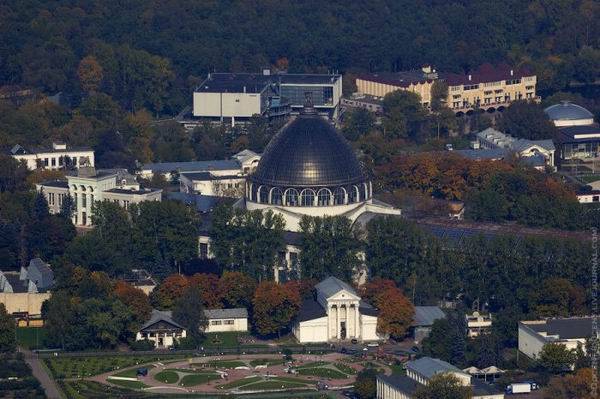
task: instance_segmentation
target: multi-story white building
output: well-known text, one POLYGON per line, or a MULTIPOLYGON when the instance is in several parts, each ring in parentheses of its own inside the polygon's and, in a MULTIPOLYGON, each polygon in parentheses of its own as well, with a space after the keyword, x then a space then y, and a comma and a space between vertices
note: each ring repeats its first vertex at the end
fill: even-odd
POLYGON ((592 336, 592 317, 575 317, 571 318, 555 318, 543 320, 522 321, 518 323, 518 347, 520 352, 535 360, 546 344, 560 344, 565 346, 568 350, 576 349, 580 344, 585 351, 586 339, 592 336))
POLYGON ((19 145, 15 145, 10 151, 10 155, 17 160, 25 162, 29 170, 42 169, 63 169, 78 168, 83 166, 94 167, 95 160, 94 155, 94 151, 89 147, 75 148, 69 147, 63 143, 53 143, 51 147, 45 148, 27 149, 19 145))
POLYGON ((492 314, 482 314, 476 311, 471 314, 465 315, 467 326, 467 334, 469 338, 473 338, 486 333, 490 332, 492 325, 492 314))
POLYGON ((194 91, 193 98, 192 117, 218 121, 230 120, 232 126, 241 121, 245 121, 256 115, 260 115, 269 117, 284 116, 293 111, 300 111, 303 107, 307 93, 310 93, 314 106, 320 112, 332 116, 336 116, 342 93, 342 76, 338 74, 292 74, 282 73, 272 74, 267 69, 261 74, 239 73, 211 73, 194 91))
POLYGON ((68 195, 72 198, 74 207, 73 222, 76 226, 90 226, 94 202, 107 200, 114 202, 127 209, 129 205, 147 201, 160 201, 162 190, 158 189, 139 189, 139 186, 130 186, 127 180, 123 181, 118 179, 118 172, 98 170, 89 167, 78 169, 77 173, 66 176, 66 181, 54 181, 41 183, 36 185, 37 190, 43 193, 47 201, 50 213, 57 213, 61 211, 63 202, 68 195))
POLYGON ((430 380, 435 376, 440 375, 450 375, 456 378, 462 386, 471 387, 472 395, 472 399, 500 399, 504 398, 504 393, 492 385, 473 378, 469 374, 442 360, 428 357, 423 357, 406 363, 406 376, 398 375, 390 375, 392 376, 380 375, 377 376, 377 399, 412 399, 416 390, 422 385, 428 385, 430 380))

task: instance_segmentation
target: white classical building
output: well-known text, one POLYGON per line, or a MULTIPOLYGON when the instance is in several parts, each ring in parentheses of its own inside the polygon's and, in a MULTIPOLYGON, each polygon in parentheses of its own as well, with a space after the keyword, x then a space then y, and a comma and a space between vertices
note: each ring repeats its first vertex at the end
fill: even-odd
POLYGON ((377 333, 377 310, 361 299, 353 288, 344 282, 334 277, 329 277, 315 286, 316 298, 307 299, 303 303, 297 320, 292 331, 300 343, 321 342, 331 342, 355 339, 362 341, 374 341, 382 339, 377 333))
POLYGON ((160 201, 162 190, 158 189, 140 189, 138 184, 134 184, 127 178, 119 174, 118 170, 98 170, 88 167, 81 167, 76 173, 66 176, 66 180, 45 182, 36 185, 37 190, 43 193, 47 201, 50 213, 60 213, 63 202, 67 196, 71 197, 74 205, 73 222, 76 226, 90 226, 94 202, 107 200, 114 202, 127 209, 129 205, 147 201, 160 201))
POLYGON ((164 349, 173 347, 178 339, 186 338, 187 332, 184 327, 173 320, 171 311, 160 311, 153 308, 150 319, 140 328, 136 335, 136 341, 147 340, 151 341, 155 346, 156 349, 164 349))
POLYGON ((59 169, 78 168, 82 166, 86 166, 93 167, 95 161, 93 149, 87 147, 77 148, 72 148, 63 143, 52 143, 52 147, 46 148, 27 149, 19 145, 15 145, 10 151, 10 155, 17 160, 25 162, 29 170, 40 169, 50 169, 54 170, 59 169))

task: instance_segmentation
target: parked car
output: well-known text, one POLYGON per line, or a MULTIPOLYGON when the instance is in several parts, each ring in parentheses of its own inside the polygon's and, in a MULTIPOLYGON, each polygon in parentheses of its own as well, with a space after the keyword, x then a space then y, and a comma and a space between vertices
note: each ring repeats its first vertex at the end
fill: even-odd
POLYGON ((352 344, 357 344, 358 342, 359 341, 355 338, 351 339, 351 341, 352 344))
POLYGON ((142 368, 138 368, 136 371, 136 375, 139 376, 147 376, 148 372, 148 368, 144 368, 146 367, 142 368))
POLYGON ((375 342, 370 342, 372 343, 368 343, 367 346, 370 347, 379 347, 379 343, 375 342))

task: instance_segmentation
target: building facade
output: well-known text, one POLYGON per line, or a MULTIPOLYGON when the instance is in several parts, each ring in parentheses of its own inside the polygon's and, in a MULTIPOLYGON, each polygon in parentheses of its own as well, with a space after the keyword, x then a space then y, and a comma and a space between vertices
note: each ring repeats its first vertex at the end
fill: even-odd
POLYGON ((377 311, 359 297, 354 289, 342 281, 334 277, 329 277, 315 286, 316 294, 315 298, 305 300, 301 307, 300 313, 292 331, 300 343, 321 342, 334 342, 355 339, 362 341, 374 341, 382 339, 377 333, 377 311))
POLYGON ((126 181, 120 181, 118 173, 87 167, 78 169, 77 173, 66 176, 66 181, 54 181, 41 183, 36 185, 37 190, 43 193, 47 201, 50 213, 56 214, 61 211, 65 198, 69 195, 73 202, 73 223, 79 227, 90 226, 93 213, 93 204, 97 201, 109 201, 114 202, 127 209, 131 205, 146 201, 160 201, 162 190, 158 189, 139 189, 139 185, 132 186, 126 181))
POLYGON ((22 267, 20 272, 4 272, 0 271, 0 303, 4 304, 8 313, 27 319, 31 317, 40 319, 41 315, 41 310, 43 302, 51 297, 50 290, 54 284, 54 276, 49 264, 38 258, 32 259, 27 267, 22 267))
POLYGON ((95 163, 94 151, 89 147, 72 148, 63 143, 52 143, 51 147, 47 148, 27 149, 19 145, 15 145, 10 151, 10 155, 15 159, 26 163, 29 170, 41 169, 49 169, 53 170, 64 169, 69 169, 83 167, 94 167, 95 163))
POLYGON ((248 331, 248 313, 246 308, 234 308, 230 309, 208 309, 204 311, 207 321, 207 325, 204 331, 205 333, 226 332, 244 332, 248 331))
POLYGON ((338 74, 296 74, 280 73, 272 74, 266 69, 262 74, 240 73, 211 73, 194 91, 193 98, 192 117, 197 118, 222 122, 228 119, 233 127, 238 122, 245 122, 254 116, 280 117, 303 108, 306 93, 311 93, 315 108, 332 117, 336 115, 342 93, 342 77, 338 74))
POLYGON ((150 318, 140 329, 136 334, 136 341, 148 340, 154 343, 156 349, 165 349, 173 347, 175 345, 176 341, 187 336, 187 330, 173 320, 171 311, 160 311, 153 309, 150 318))
POLYGON ((359 95, 365 95, 380 100, 388 94, 398 90, 413 92, 420 96, 423 107, 429 107, 431 103, 431 89, 434 81, 438 79, 438 73, 429 67, 425 67, 421 70, 390 73, 382 73, 360 74, 355 81, 359 95))
POLYGON ((545 345, 551 343, 564 345, 568 350, 575 349, 580 345, 585 351, 586 340, 592 336, 592 317, 575 317, 573 318, 557 318, 542 320, 522 321, 518 323, 518 345, 519 351, 532 359, 538 358, 540 353, 545 345))
POLYGON ((488 111, 502 111, 514 101, 521 100, 539 101, 536 91, 537 76, 526 68, 514 68, 507 65, 494 66, 490 64, 485 64, 468 74, 460 74, 448 73, 440 74, 440 79, 444 80, 448 86, 448 96, 445 103, 458 115, 472 112, 476 108, 488 111))

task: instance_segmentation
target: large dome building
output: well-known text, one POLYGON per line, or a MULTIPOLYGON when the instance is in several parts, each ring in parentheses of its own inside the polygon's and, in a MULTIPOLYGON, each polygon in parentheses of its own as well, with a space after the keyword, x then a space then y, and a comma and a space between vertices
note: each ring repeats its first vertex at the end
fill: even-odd
POLYGON ((372 183, 350 146, 337 130, 310 107, 306 106, 304 111, 280 131, 267 146, 255 171, 248 179, 246 184, 245 207, 250 210, 269 210, 282 215, 286 223, 286 230, 298 232, 300 219, 305 215, 312 216, 345 216, 354 222, 358 217, 367 212, 378 214, 400 214, 400 210, 372 199, 372 183))
POLYGON ((567 101, 560 102, 562 103, 552 105, 544 109, 544 111, 549 119, 558 127, 579 126, 583 126, 592 125, 594 122, 592 113, 584 107, 567 101))

